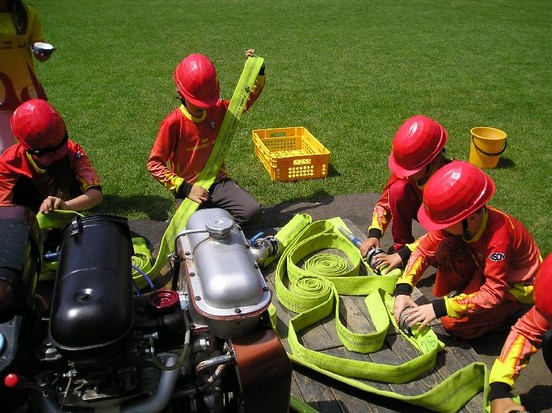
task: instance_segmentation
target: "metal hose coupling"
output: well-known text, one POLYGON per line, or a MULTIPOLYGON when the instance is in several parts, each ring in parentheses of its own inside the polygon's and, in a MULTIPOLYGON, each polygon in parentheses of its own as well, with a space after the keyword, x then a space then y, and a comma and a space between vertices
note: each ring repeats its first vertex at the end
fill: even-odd
POLYGON ((267 236, 260 238, 256 238, 252 243, 250 250, 254 257, 258 265, 263 265, 266 260, 274 255, 278 254, 281 248, 279 241, 273 236, 267 236))
POLYGON ((399 328, 405 333, 410 336, 414 336, 413 335, 410 325, 407 322, 406 320, 410 314, 408 311, 409 310, 413 308, 412 306, 408 306, 403 309, 403 310, 400 315, 399 320, 399 328))
POLYGON ((383 270, 388 267, 386 266, 385 266, 380 269, 376 266, 378 265, 375 259, 377 255, 381 253, 385 253, 384 249, 373 247, 368 252, 366 256, 366 261, 372 270, 376 275, 381 275, 381 270, 383 270))

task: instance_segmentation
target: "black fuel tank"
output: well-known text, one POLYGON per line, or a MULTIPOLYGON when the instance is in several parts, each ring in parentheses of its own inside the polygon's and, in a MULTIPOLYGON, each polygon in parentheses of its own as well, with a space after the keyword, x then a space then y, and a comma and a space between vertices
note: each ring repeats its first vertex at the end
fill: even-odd
POLYGON ((121 344, 132 329, 133 321, 133 294, 131 286, 131 258, 133 251, 130 233, 126 218, 107 215, 94 215, 83 218, 77 218, 63 230, 61 249, 50 319, 50 334, 53 341, 62 354, 83 362, 93 362, 111 357, 116 354, 121 344))

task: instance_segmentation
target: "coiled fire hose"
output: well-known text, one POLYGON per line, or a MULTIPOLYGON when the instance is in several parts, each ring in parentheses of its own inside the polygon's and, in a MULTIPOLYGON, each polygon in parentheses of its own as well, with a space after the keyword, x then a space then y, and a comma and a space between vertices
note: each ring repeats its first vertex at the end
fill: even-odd
MULTIPOLYGON (((281 305, 298 314, 289 321, 287 339, 291 352, 289 356, 293 362, 310 368, 320 373, 364 391, 399 400, 439 412, 456 412, 473 397, 486 388, 488 371, 484 363, 475 362, 459 370, 426 392, 418 395, 406 395, 379 389, 359 380, 370 380, 388 383, 404 383, 414 380, 435 366, 437 353, 445 347, 430 328, 415 332, 412 337, 400 332, 421 354, 401 365, 388 365, 337 357, 306 348, 297 337, 301 332, 334 312, 337 335, 348 350, 365 354, 379 350, 382 346, 390 323, 397 327, 392 311, 393 299, 390 295, 400 274, 399 270, 380 276, 361 276, 358 270, 363 263, 359 251, 339 232, 338 227, 347 227, 341 218, 312 222, 307 214, 294 218, 293 226, 297 227, 297 220, 304 220, 303 231, 294 231, 294 238, 283 240, 280 231, 276 236, 286 247, 278 262, 275 273, 275 293, 281 305), (339 295, 355 295, 365 296, 365 303, 376 330, 374 333, 362 334, 354 333, 341 323, 339 313, 339 295), (333 258, 323 253, 321 257, 316 257, 317 251, 334 249, 341 253, 333 258)), ((276 309, 271 307, 272 326, 277 332, 276 309)))

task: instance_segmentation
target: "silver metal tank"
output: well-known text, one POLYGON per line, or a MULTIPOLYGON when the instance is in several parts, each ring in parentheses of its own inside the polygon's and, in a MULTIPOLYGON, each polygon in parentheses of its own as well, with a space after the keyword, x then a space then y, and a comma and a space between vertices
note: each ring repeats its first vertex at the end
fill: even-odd
POLYGON ((206 324, 216 336, 224 338, 236 337, 247 333, 257 326, 263 312, 268 308, 271 298, 269 289, 250 249, 248 242, 240 228, 235 224, 231 215, 225 209, 211 208, 197 211, 189 218, 185 230, 180 233, 177 244, 181 257, 184 261, 185 274, 193 321, 206 324))

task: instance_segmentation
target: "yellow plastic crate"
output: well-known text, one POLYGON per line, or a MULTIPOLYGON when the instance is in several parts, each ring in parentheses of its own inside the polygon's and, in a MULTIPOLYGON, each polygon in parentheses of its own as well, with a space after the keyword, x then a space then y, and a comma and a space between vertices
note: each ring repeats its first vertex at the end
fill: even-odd
POLYGON ((305 127, 290 127, 286 128, 260 129, 251 131, 254 144, 254 153, 260 160, 268 172, 273 181, 291 181, 305 179, 323 178, 327 176, 330 153, 305 127))

